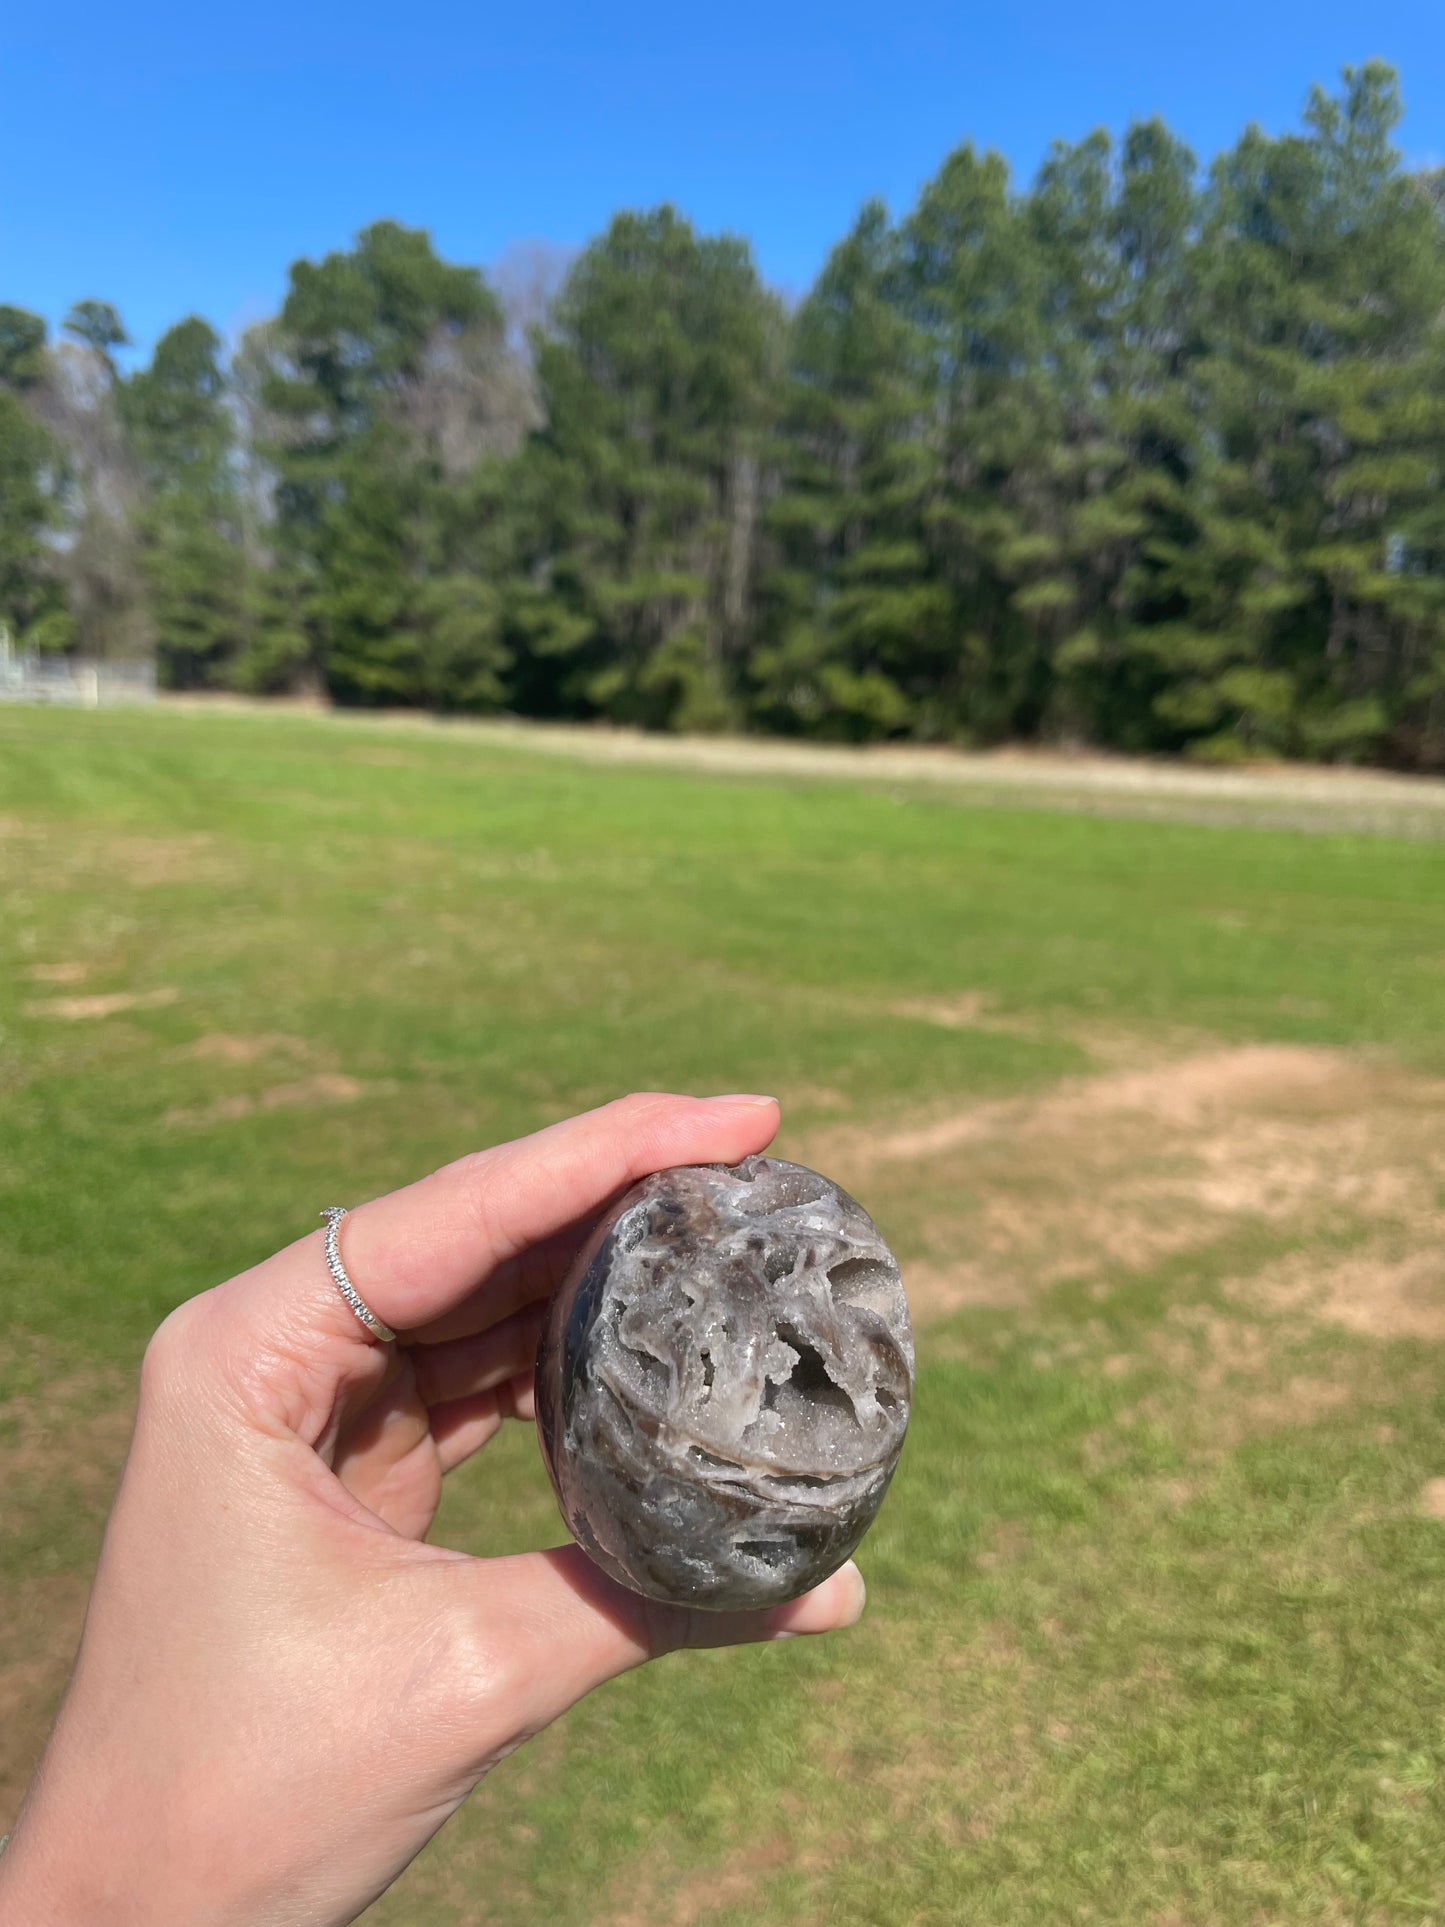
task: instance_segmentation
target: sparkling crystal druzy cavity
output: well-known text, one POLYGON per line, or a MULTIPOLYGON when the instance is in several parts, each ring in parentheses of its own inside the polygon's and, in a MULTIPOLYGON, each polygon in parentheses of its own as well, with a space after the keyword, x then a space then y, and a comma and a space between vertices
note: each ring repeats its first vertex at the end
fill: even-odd
POLYGON ((827 1178, 790 1162, 754 1155, 737 1166, 675 1167, 637 1183, 595 1229, 552 1304, 538 1357, 536 1410, 543 1451, 564 1516, 576 1539, 602 1569, 640 1594, 706 1608, 750 1608, 782 1602, 820 1582, 854 1550, 878 1509, 899 1456, 909 1414, 915 1354, 898 1266, 866 1212, 827 1178))

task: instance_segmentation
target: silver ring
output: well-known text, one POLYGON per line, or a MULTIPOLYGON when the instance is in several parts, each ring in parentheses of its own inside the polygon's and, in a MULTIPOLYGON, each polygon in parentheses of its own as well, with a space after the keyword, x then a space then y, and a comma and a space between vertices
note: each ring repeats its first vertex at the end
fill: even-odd
POLYGON ((338 1225, 347 1212, 345 1207, 327 1207, 319 1215, 328 1222, 325 1237, 325 1261, 336 1288, 361 1323, 369 1333, 383 1343, 393 1340, 397 1335, 371 1311, 354 1287, 341 1260, 338 1245, 338 1225))

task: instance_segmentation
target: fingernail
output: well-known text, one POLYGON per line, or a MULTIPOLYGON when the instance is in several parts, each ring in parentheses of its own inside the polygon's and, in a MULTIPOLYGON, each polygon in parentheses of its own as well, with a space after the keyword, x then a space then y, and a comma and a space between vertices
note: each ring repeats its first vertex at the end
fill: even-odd
POLYGON ((843 1626, 852 1626, 861 1619, 866 1605, 866 1587, 862 1574, 854 1563, 850 1561, 835 1576, 835 1581, 843 1590, 842 1602, 846 1616, 839 1622, 843 1626))
POLYGON ((740 1093, 733 1093, 709 1097, 706 1101, 715 1104, 762 1106, 776 1104, 776 1098, 767 1095, 740 1093))

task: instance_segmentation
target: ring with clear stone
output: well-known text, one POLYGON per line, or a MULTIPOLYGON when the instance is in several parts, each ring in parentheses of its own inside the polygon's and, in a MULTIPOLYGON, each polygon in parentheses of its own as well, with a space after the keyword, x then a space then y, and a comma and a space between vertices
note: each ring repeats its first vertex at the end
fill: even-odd
POLYGON ((396 1334, 373 1313, 356 1290, 347 1273, 339 1253, 338 1230, 340 1222, 347 1214, 346 1207, 327 1207, 319 1215, 328 1222, 325 1237, 325 1260, 332 1279, 337 1289, 357 1318, 369 1333, 383 1343, 393 1340, 396 1334))

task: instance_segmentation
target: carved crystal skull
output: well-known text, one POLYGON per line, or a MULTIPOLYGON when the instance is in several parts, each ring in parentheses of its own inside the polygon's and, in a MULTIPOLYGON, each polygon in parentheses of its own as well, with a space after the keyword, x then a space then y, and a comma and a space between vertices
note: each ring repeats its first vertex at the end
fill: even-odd
POLYGON ((736 1166, 679 1167, 648 1177, 630 1189, 592 1233, 550 1307, 535 1372, 537 1422, 545 1459, 567 1524, 592 1559, 612 1577, 645 1596, 712 1609, 754 1608, 786 1601, 819 1583, 851 1554, 878 1510, 901 1451, 912 1395, 914 1347, 898 1266, 869 1216, 848 1194, 812 1170, 770 1157, 753 1155, 736 1166))

